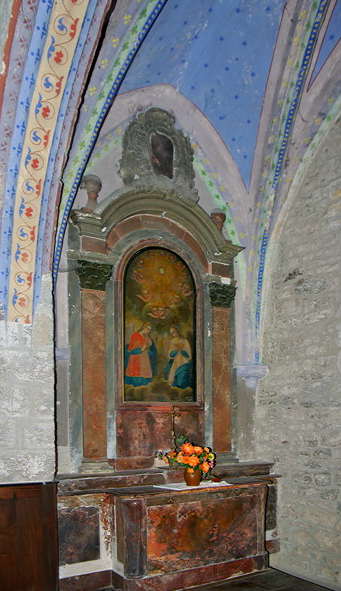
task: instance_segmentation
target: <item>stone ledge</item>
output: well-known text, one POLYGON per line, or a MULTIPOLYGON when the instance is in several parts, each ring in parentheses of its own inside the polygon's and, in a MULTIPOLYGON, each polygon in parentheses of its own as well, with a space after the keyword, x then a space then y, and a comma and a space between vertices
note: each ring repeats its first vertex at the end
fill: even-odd
MULTIPOLYGON (((164 484, 168 482, 177 482, 182 480, 182 470, 166 469, 150 469, 143 470, 129 470, 125 471, 86 475, 87 474, 62 474, 57 476, 59 482, 58 487, 58 494, 65 494, 78 492, 89 493, 95 490, 102 490, 120 487, 141 486, 151 486, 159 484, 164 484)), ((246 479, 250 482, 255 482, 256 479, 270 478, 270 474, 273 464, 265 462, 250 462, 238 463, 233 463, 218 465, 214 470, 214 474, 221 478, 238 479, 239 484, 242 479, 246 479)))

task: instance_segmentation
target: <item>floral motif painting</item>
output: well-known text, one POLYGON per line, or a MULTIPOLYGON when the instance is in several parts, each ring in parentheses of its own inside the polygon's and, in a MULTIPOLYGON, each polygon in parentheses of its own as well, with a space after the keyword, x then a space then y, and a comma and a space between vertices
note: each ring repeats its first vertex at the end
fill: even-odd
POLYGON ((169 250, 154 247, 139 251, 129 262, 126 268, 124 282, 124 401, 129 402, 196 402, 195 374, 196 341, 195 336, 196 302, 195 284, 191 272, 185 262, 176 254, 169 250))

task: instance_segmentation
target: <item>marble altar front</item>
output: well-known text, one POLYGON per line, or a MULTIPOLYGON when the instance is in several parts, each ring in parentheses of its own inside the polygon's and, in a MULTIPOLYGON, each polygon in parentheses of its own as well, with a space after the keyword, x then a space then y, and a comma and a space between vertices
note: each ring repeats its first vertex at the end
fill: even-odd
POLYGON ((59 484, 60 591, 93 591, 111 585, 117 591, 174 591, 195 585, 219 581, 262 570, 267 566, 268 551, 273 551, 266 538, 274 531, 275 519, 271 490, 276 486, 276 479, 268 474, 270 465, 240 465, 224 476, 230 485, 219 484, 213 487, 205 486, 176 490, 176 486, 182 486, 182 472, 172 470, 126 471, 121 474, 62 479, 59 484))
MULTIPOLYGON (((69 517, 73 507, 75 520, 92 522, 91 541, 95 541, 94 520, 97 505, 97 521, 105 531, 106 548, 94 547, 84 554, 87 544, 84 537, 74 541, 74 548, 70 549, 70 539, 66 527, 60 537, 61 563, 71 556, 77 561, 84 557, 83 564, 98 559, 98 568, 104 567, 103 556, 106 555, 106 569, 102 571, 103 582, 120 591, 172 591, 205 583, 215 582, 261 570, 267 567, 267 553, 265 549, 265 510, 267 487, 265 481, 246 484, 220 484, 213 487, 205 486, 177 490, 156 485, 113 488, 102 491, 87 491, 83 494, 60 495, 60 505, 69 517)), ((90 582, 91 577, 78 577, 78 589, 97 589, 90 582)), ((60 591, 69 591, 74 588, 75 579, 61 579, 60 591)))

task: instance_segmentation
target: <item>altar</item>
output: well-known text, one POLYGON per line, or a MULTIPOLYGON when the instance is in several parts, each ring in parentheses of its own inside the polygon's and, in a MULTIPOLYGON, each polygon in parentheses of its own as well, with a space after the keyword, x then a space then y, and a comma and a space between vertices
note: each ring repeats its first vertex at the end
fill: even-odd
MULTIPOLYGON (((81 518, 93 516, 96 506, 106 533, 111 556, 109 571, 98 573, 97 587, 87 587, 86 576, 79 578, 79 589, 87 588, 97 588, 101 585, 112 585, 116 591, 174 591, 197 585, 212 583, 262 570, 267 567, 267 553, 265 549, 265 510, 267 487, 265 482, 230 484, 223 482, 212 485, 208 482, 196 487, 184 487, 182 483, 173 484, 108 488, 103 492, 89 490, 77 495, 77 503, 74 495, 68 496, 68 507, 93 505, 81 518)), ((67 544, 61 547, 62 553, 80 557, 86 544, 84 538, 78 541, 78 549, 70 547, 70 537, 67 544)), ((66 579, 61 581, 61 590, 66 591, 72 588, 66 579)), ((93 574, 91 580, 93 585, 95 580, 93 574)))
POLYGON ((264 484, 237 486, 219 486, 214 488, 202 487, 191 490, 148 489, 113 493, 118 531, 124 531, 117 544, 117 563, 122 574, 115 573, 113 580, 115 588, 132 591, 149 591, 153 590, 172 591, 206 583, 215 582, 266 568, 267 560, 264 545, 264 513, 266 488, 264 484))

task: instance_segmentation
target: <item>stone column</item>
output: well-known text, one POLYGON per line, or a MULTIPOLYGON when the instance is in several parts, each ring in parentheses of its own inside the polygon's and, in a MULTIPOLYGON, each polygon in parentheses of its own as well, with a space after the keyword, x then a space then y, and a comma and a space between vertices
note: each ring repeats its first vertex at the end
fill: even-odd
POLYGON ((100 264, 96 262, 78 261, 77 269, 81 287, 82 357, 82 404, 83 426, 83 460, 81 471, 87 471, 92 472, 111 468, 107 460, 107 439, 106 416, 107 412, 106 395, 106 346, 105 333, 106 301, 106 285, 112 274, 112 269, 111 265, 100 264))
POLYGON ((212 340, 212 395, 213 417, 213 449, 215 453, 219 454, 219 460, 232 459, 232 434, 231 391, 230 387, 231 381, 231 342, 230 319, 230 306, 234 298, 236 289, 235 286, 213 282, 209 284, 209 288, 210 300, 212 308, 212 325, 213 329, 212 340))
POLYGON ((124 576, 130 579, 141 578, 146 574, 147 544, 147 528, 146 505, 143 499, 135 498, 137 499, 124 499, 122 504, 124 520, 123 521, 124 559, 124 576))

